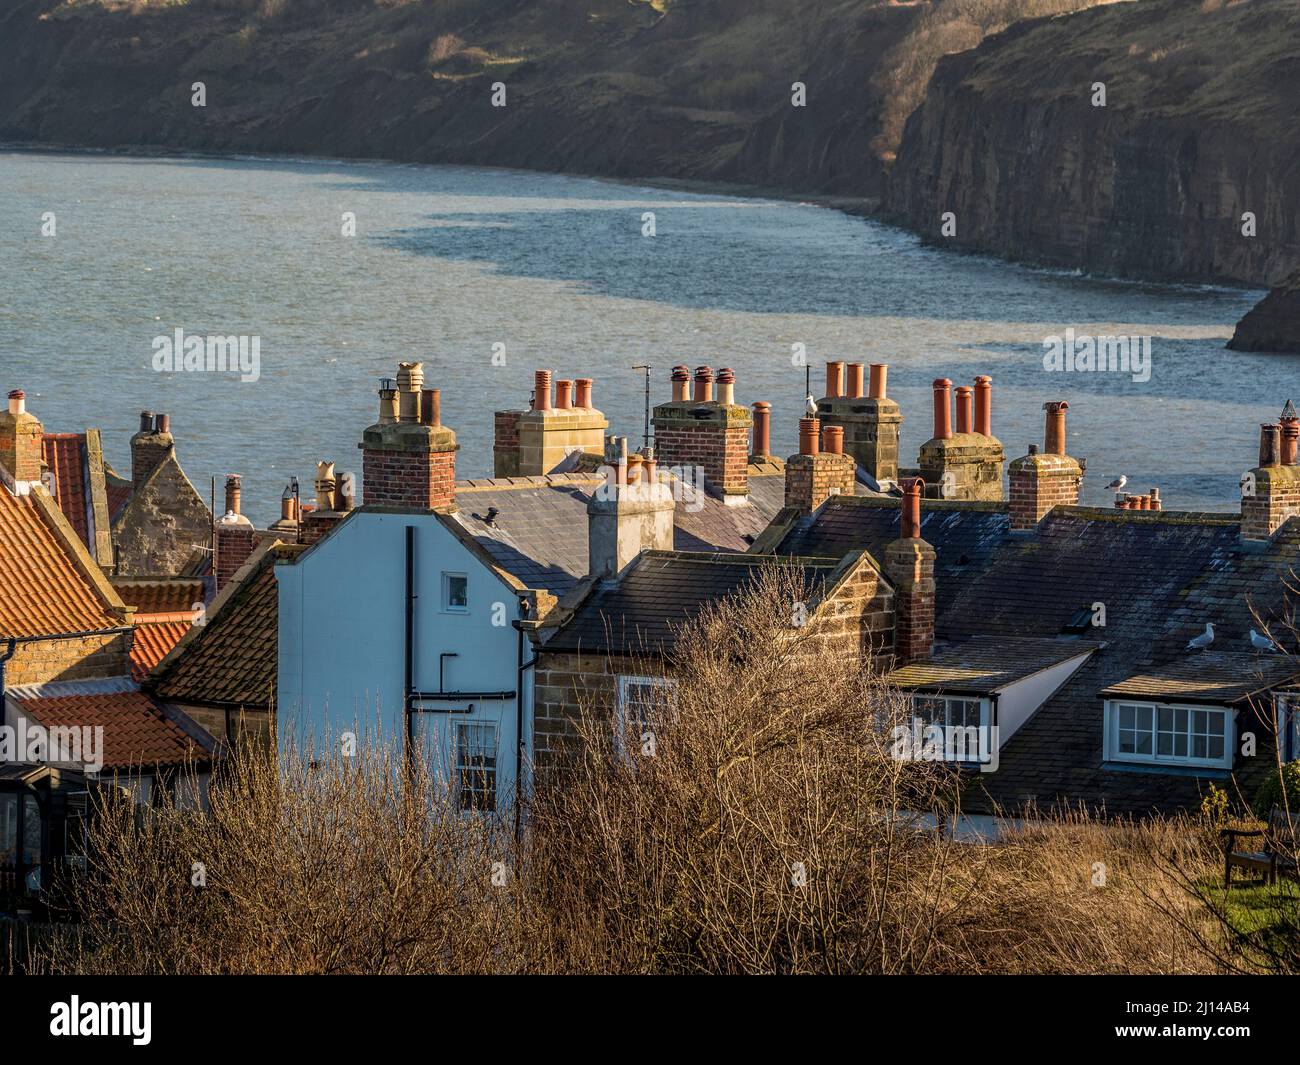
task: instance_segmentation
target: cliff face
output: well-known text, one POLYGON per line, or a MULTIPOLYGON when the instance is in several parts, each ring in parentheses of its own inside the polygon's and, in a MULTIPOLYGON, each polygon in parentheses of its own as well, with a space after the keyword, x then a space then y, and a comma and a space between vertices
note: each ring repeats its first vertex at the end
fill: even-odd
POLYGON ((107 0, 8 0, 0 14, 0 140, 110 148, 131 146, 214 151, 284 153, 521 167, 592 174, 725 181, 866 197, 880 194, 884 168, 867 146, 879 127, 880 92, 865 74, 905 35, 918 10, 883 0, 719 0, 708 3, 625 0, 450 0, 400 3, 390 0, 183 0, 173 3, 128 4, 107 0), (790 106, 793 81, 807 83, 807 107, 790 106), (206 85, 207 107, 191 107, 191 84, 206 85), (506 107, 492 107, 492 85, 506 85, 506 107))
POLYGON ((1291 0, 1142 0, 1019 25, 939 64, 923 103, 908 121, 886 195, 886 215, 952 246, 1116 276, 1255 284, 1274 284, 1300 264, 1300 139, 1293 115, 1300 90, 1300 6, 1291 0), (941 237, 941 214, 956 214, 956 236, 941 237), (1106 107, 1091 104, 1097 81, 1106 85, 1106 107), (1243 234, 1245 212, 1254 213, 1255 236, 1243 234))

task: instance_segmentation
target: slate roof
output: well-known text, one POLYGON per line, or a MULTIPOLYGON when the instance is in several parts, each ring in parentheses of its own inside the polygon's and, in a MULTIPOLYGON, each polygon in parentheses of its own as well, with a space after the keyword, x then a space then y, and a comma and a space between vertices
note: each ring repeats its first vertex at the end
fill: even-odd
POLYGON ((106 768, 183 764, 189 759, 204 761, 211 756, 212 740, 190 722, 177 720, 124 677, 99 681, 59 682, 11 688, 5 692, 35 721, 47 727, 70 726, 103 728, 103 763, 106 768))
MULTIPOLYGON (((524 586, 563 596, 586 575, 589 569, 587 499, 602 480, 592 474, 579 472, 543 476, 471 480, 458 483, 456 495, 458 513, 451 517, 500 567, 521 581, 524 586), (487 520, 491 507, 497 509, 490 525, 487 520)), ((751 490, 749 506, 727 506, 716 496, 684 488, 676 508, 674 546, 678 550, 745 552, 778 511, 784 497, 783 465, 773 463, 751 468, 751 490)))
MULTIPOLYGON (((573 615, 544 645, 544 650, 597 652, 623 655, 650 654, 672 657, 680 624, 698 614, 706 605, 744 592, 763 566, 773 561, 767 556, 647 551, 615 582, 598 582, 573 615)), ((839 559, 789 559, 788 563, 797 567, 809 587, 809 595, 838 567, 839 559)))
POLYGON ((989 695, 1051 667, 1095 650, 1098 645, 1075 638, 1030 639, 992 637, 976 637, 969 640, 937 649, 930 659, 903 667, 888 674, 886 679, 893 685, 904 690, 922 689, 954 694, 989 695))
POLYGON ((278 596, 274 560, 299 553, 307 548, 270 541, 259 546, 246 563, 209 607, 203 624, 191 627, 144 684, 157 698, 172 703, 226 706, 265 707, 273 703, 277 671, 278 596))
POLYGON ((111 629, 122 625, 121 616, 112 613, 122 605, 53 501, 41 491, 17 497, 0 483, 0 636, 28 636, 111 629))
POLYGON ((1172 702, 1206 703, 1223 706, 1242 702, 1257 694, 1286 684, 1300 677, 1300 660, 1288 655, 1262 655, 1251 653, 1220 653, 1204 651, 1149 668, 1103 690, 1100 695, 1107 698, 1151 699, 1172 702))
MULTIPOLYGON (((1009 511, 1006 503, 959 503, 947 501, 921 500, 922 537, 936 550, 936 610, 941 614, 950 607, 960 585, 985 569, 1009 536, 1009 511)), ((855 550, 865 550, 878 562, 882 562, 886 545, 898 538, 902 507, 899 499, 873 496, 832 496, 819 510, 790 522, 773 548, 777 554, 807 557, 841 557, 855 550)))

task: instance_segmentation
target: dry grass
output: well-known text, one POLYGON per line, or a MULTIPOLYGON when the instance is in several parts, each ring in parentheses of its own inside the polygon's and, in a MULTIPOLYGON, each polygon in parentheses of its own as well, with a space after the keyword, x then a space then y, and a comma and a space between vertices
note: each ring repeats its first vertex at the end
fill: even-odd
POLYGON ((626 721, 627 751, 615 748, 608 719, 587 706, 566 762, 542 777, 530 809, 526 844, 518 846, 510 824, 464 817, 450 807, 437 779, 407 774, 382 748, 313 765, 290 752, 274 764, 245 754, 213 797, 210 814, 109 806, 94 833, 98 859, 76 893, 87 920, 38 957, 45 972, 322 973, 607 972, 616 973, 1203 972, 1226 968, 1224 941, 1211 914, 1186 885, 1206 881, 1218 861, 1209 839, 1191 822, 1108 826, 1084 816, 1045 821, 997 843, 956 843, 910 816, 924 810, 943 822, 960 809, 958 779, 944 767, 889 758, 889 728, 905 711, 899 696, 819 650, 814 631, 790 626, 791 604, 807 594, 786 572, 771 571, 749 602, 721 602, 687 632, 676 694, 647 709, 647 724, 626 721), (206 886, 194 886, 196 862, 202 862, 206 886))

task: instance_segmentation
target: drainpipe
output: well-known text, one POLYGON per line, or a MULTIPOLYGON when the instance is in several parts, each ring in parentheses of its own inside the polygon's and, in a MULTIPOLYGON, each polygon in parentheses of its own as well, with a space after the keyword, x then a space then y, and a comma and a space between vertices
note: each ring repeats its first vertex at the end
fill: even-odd
MULTIPOLYGON (((517 841, 522 839, 522 770, 525 741, 524 736, 524 674, 535 667, 537 660, 536 654, 529 662, 524 662, 525 646, 525 635, 521 619, 511 622, 518 632, 518 658, 516 696, 516 790, 515 813, 515 832, 517 841)), ((521 612, 527 613, 528 603, 525 599, 520 606, 521 612)))
POLYGON ((11 636, 7 641, 6 648, 3 654, 0 654, 0 723, 3 723, 5 680, 5 665, 15 654, 18 640, 11 636))
POLYGON ((405 599, 403 707, 405 730, 405 759, 409 782, 414 762, 414 754, 411 703, 411 694, 413 687, 413 644, 415 593, 414 589, 415 527, 408 524, 405 528, 405 599))

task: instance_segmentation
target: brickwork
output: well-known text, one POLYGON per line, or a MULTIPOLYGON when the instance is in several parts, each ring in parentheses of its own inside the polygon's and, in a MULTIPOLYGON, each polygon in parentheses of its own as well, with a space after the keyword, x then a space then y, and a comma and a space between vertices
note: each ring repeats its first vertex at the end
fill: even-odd
POLYGON ((120 633, 21 643, 17 644, 15 653, 5 666, 4 679, 6 686, 35 684, 58 680, 81 680, 130 675, 129 651, 132 633, 120 633))
POLYGON ((137 433, 131 439, 132 474, 133 490, 138 491, 174 448, 174 441, 171 433, 159 433, 150 431, 137 433))
POLYGON ((1268 540, 1289 517, 1300 515, 1300 467, 1275 465, 1251 470, 1243 481, 1241 506, 1241 538, 1249 540, 1268 540))
MULTIPOLYGON (((444 429, 430 431, 432 435, 440 435, 443 439, 430 441, 436 445, 450 437, 450 446, 439 450, 415 447, 398 450, 392 450, 371 446, 368 440, 363 443, 363 498, 365 504, 418 509, 435 509, 454 505, 455 477, 455 450, 454 435, 444 429)), ((402 429, 422 429, 426 427, 406 425, 402 429)))
POLYGON ((214 574, 218 591, 225 587, 238 569, 244 564, 256 548, 259 542, 258 532, 250 525, 225 525, 218 523, 215 529, 214 574))
POLYGON ((519 421, 522 411, 507 411, 494 412, 494 446, 493 450, 494 468, 494 477, 507 477, 520 476, 519 467, 519 421))
POLYGON ((856 466, 852 457, 846 454, 821 453, 816 455, 795 455, 787 459, 785 471, 785 506, 798 508, 801 512, 811 513, 833 494, 854 495, 856 466))
POLYGON ((697 404, 688 401, 663 404, 654 409, 653 423, 655 432, 656 457, 661 467, 700 467, 710 484, 725 495, 746 495, 748 491, 749 436, 753 414, 745 407, 724 405, 714 402, 697 404))
POLYGON ((14 415, 0 407, 0 462, 18 482, 39 482, 41 478, 43 428, 39 420, 29 413, 14 415))
POLYGON ((1009 468, 1010 502, 1010 526, 1013 531, 1025 531, 1035 529, 1042 518, 1057 505, 1072 506, 1078 503, 1083 472, 1077 461, 1069 456, 1042 453, 1024 456, 1012 462, 1009 468))
POLYGON ((922 539, 901 539, 890 544, 885 553, 884 572, 894 586, 894 650, 896 667, 929 657, 933 648, 935 625, 935 551, 922 539))

